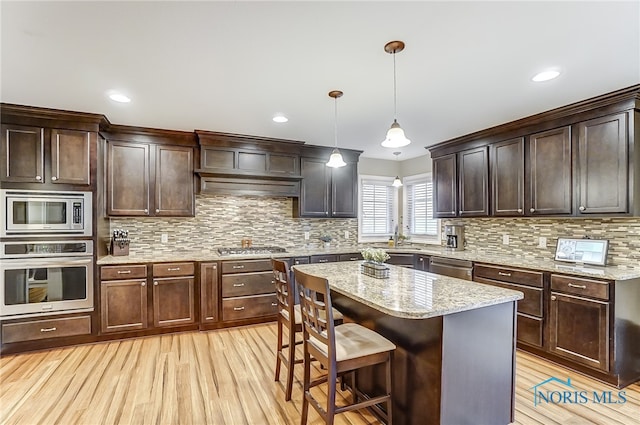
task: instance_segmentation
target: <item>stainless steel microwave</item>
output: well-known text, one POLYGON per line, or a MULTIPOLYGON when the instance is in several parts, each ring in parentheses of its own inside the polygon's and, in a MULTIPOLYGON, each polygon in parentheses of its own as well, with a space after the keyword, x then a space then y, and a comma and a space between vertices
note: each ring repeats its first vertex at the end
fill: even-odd
POLYGON ((4 189, 0 191, 2 202, 2 226, 0 236, 5 237, 45 236, 57 235, 78 236, 92 236, 92 192, 68 192, 17 190, 4 189))

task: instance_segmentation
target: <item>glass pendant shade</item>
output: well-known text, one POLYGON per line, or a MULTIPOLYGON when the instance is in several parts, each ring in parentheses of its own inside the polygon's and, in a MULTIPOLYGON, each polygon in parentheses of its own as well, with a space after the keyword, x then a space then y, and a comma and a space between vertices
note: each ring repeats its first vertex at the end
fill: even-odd
POLYGON ((403 186, 402 181, 398 178, 400 177, 396 176, 392 184, 392 186, 398 188, 396 187, 401 187, 403 186))
POLYGON ((346 166, 346 165, 340 152, 337 148, 334 148, 330 156, 329 161, 325 164, 329 167, 336 168, 346 166))
POLYGON ((383 140, 382 145, 383 147, 392 148, 396 148, 403 147, 408 145, 412 142, 405 137, 404 131, 397 122, 394 118, 394 121, 387 133, 385 140, 383 140))

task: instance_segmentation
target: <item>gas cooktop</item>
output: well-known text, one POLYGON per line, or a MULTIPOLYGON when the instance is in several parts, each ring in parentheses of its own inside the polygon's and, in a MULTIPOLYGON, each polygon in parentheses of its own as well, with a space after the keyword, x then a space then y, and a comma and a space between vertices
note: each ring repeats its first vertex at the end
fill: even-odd
POLYGON ((263 254, 284 253, 287 251, 283 248, 279 247, 259 247, 237 248, 233 247, 233 248, 224 247, 222 248, 218 248, 218 253, 223 256, 226 255, 242 255, 263 254))

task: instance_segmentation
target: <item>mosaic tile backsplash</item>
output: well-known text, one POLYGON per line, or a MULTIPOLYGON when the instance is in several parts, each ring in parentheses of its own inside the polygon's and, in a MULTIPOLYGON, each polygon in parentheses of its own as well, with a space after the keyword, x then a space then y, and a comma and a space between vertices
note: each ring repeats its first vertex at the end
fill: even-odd
POLYGON ((176 249, 187 250, 213 249, 224 246, 231 247, 240 247, 242 238, 251 238, 253 246, 278 246, 286 248, 300 247, 319 248, 324 243, 318 238, 323 235, 332 235, 331 245, 335 247, 357 246, 357 219, 319 219, 293 218, 292 199, 264 197, 196 195, 196 216, 187 218, 111 218, 110 229, 127 229, 131 240, 130 254, 140 254, 152 252, 170 252, 176 249), (161 237, 163 233, 168 235, 168 244, 161 243, 161 237), (309 231, 309 240, 304 240, 304 233, 309 231), (349 239, 345 238, 345 231, 349 231, 349 239))
POLYGON ((523 257, 553 259, 555 255, 556 244, 559 237, 582 238, 586 236, 595 239, 609 239, 609 250, 607 260, 607 265, 631 266, 640 267, 640 219, 636 218, 565 219, 557 218, 550 219, 528 218, 479 218, 450 221, 454 223, 465 224, 465 235, 467 242, 467 249, 482 250, 493 253, 518 255, 523 257), (545 237, 547 241, 547 248, 538 247, 539 237, 545 237), (509 234, 509 245, 503 245, 503 238, 505 234, 509 234))

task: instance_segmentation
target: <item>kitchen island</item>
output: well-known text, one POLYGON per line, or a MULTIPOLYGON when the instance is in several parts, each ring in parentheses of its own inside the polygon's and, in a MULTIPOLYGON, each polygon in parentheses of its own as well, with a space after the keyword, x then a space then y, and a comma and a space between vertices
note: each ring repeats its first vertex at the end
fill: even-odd
MULTIPOLYGON (((381 334, 396 344, 393 362, 393 412, 395 424, 507 424, 513 421, 514 402, 515 352, 515 326, 516 302, 524 296, 519 292, 389 265, 391 275, 386 279, 376 279, 360 273, 360 262, 340 262, 340 263, 297 265, 296 269, 329 280, 333 305, 341 311, 347 319, 361 324, 381 334)), ((384 388, 382 370, 370 369, 358 375, 358 388, 366 393, 373 394, 384 388)))

